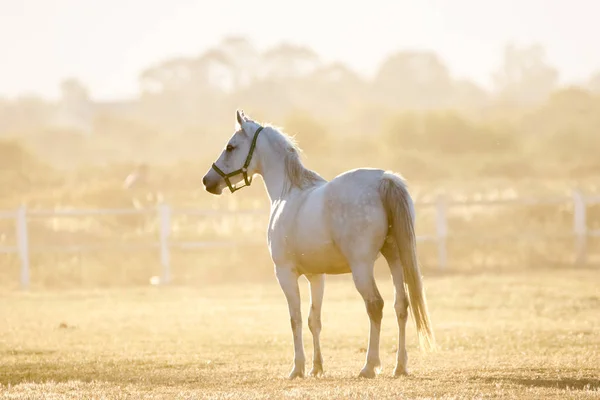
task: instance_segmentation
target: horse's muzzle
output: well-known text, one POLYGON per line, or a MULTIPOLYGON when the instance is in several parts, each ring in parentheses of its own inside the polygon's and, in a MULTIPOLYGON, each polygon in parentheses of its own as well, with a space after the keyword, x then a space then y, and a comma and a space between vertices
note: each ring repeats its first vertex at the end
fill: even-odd
POLYGON ((212 194, 218 195, 222 194, 222 190, 223 190, 220 184, 219 180, 209 179, 208 174, 203 177, 202 182, 206 191, 212 194))
POLYGON ((223 190, 220 186, 220 185, 216 184, 218 185, 205 186, 205 190, 210 193, 216 195, 221 195, 223 190))

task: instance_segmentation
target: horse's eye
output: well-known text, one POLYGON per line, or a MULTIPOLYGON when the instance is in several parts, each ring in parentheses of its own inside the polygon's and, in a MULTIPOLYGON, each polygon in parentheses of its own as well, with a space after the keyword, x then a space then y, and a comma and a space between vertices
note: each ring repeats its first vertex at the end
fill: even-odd
POLYGON ((229 144, 228 144, 226 148, 226 151, 229 152, 233 151, 236 148, 233 145, 229 144))

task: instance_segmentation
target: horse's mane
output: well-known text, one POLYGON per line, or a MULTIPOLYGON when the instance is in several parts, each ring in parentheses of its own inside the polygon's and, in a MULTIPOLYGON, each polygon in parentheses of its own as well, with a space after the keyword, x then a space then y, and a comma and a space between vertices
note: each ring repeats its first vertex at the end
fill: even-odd
POLYGON ((327 181, 317 173, 305 167, 301 161, 300 154, 302 151, 295 140, 281 129, 267 124, 264 128, 268 128, 272 133, 272 139, 271 144, 274 146, 275 150, 284 155, 284 167, 289 180, 290 186, 288 190, 294 187, 305 189, 321 184, 327 181))

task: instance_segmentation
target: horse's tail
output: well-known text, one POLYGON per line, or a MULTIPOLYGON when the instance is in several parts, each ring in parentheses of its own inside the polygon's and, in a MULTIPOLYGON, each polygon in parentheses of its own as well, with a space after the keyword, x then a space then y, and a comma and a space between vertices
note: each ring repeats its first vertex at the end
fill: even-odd
POLYGON ((421 275, 416 252, 416 237, 414 225, 414 204, 402 177, 387 171, 382 177, 379 188, 379 192, 388 216, 391 231, 396 242, 403 270, 404 284, 407 291, 411 312, 418 332, 420 347, 424 349, 435 350, 435 340, 428 312, 425 295, 421 279, 421 275))

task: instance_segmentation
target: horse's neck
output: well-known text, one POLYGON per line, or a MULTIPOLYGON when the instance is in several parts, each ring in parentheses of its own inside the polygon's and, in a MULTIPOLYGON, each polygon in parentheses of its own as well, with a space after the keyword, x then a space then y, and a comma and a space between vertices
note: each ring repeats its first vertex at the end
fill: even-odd
POLYGON ((261 175, 263 179, 270 201, 272 205, 276 202, 282 200, 284 193, 284 189, 288 183, 288 178, 286 172, 283 158, 280 156, 273 156, 269 157, 264 157, 261 161, 261 175))
MULTIPOLYGON (((259 152, 260 156, 260 173, 263 179, 272 206, 283 200, 289 200, 291 196, 298 194, 304 191, 305 184, 301 188, 296 185, 292 185, 291 177, 289 177, 288 162, 292 160, 285 157, 291 157, 291 155, 274 150, 269 144, 263 142, 259 152)), ((299 160, 295 160, 292 169, 292 174, 311 172, 306 170, 299 160)))

